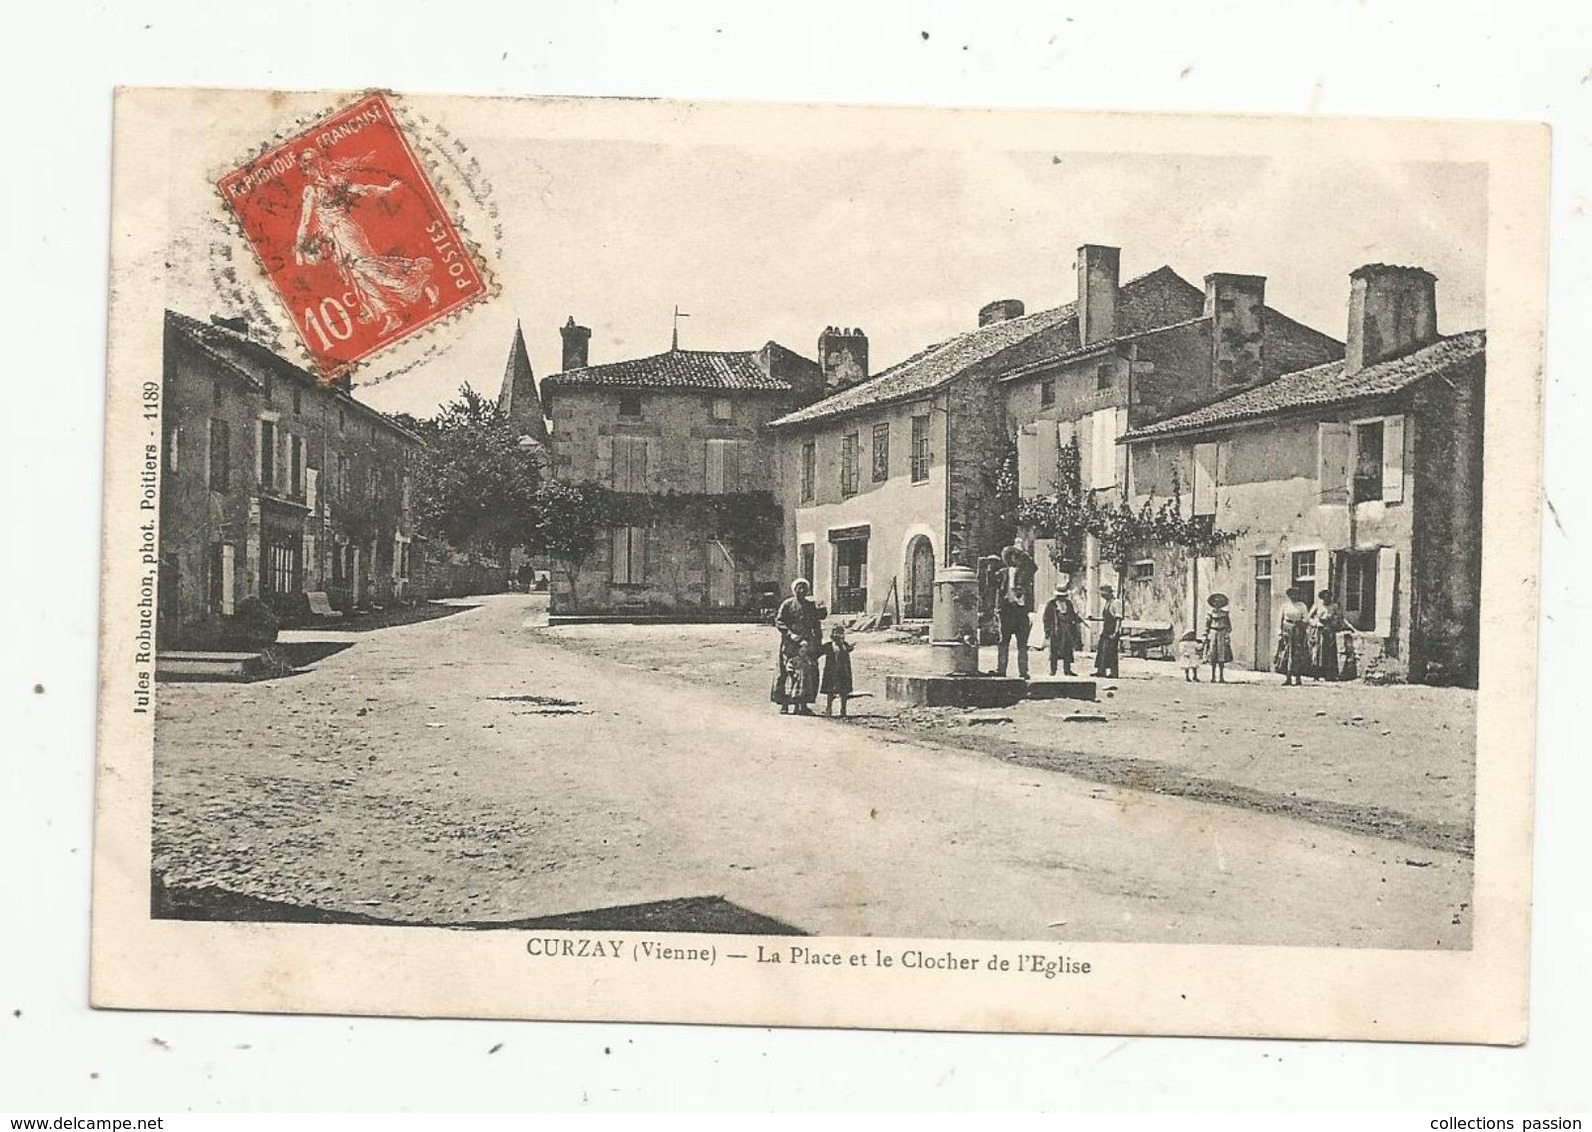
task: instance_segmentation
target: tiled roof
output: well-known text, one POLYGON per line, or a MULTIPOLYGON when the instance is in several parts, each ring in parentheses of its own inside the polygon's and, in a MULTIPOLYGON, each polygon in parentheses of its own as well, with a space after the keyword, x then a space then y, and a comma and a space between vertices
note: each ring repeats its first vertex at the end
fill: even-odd
POLYGON ((759 363, 757 353, 752 351, 702 351, 673 350, 657 355, 569 370, 543 378, 543 395, 548 397, 553 391, 594 387, 622 387, 658 389, 734 390, 788 392, 793 388, 789 381, 771 376, 759 363))
POLYGON ((339 402, 364 414, 392 430, 419 442, 420 438, 378 410, 354 398, 340 386, 326 384, 314 374, 278 354, 268 346, 232 328, 202 321, 169 309, 165 312, 167 329, 174 331, 205 355, 257 390, 263 389, 262 374, 319 387, 336 398, 339 402))
MULTIPOLYGON (((1044 331, 1057 331, 1061 338, 1060 352, 1078 349, 1076 303, 1071 303, 977 328, 930 347, 856 385, 771 422, 770 427, 784 427, 831 418, 871 406, 905 400, 931 392, 976 365, 1044 331)), ((1182 289, 1186 301, 1203 300, 1203 293, 1165 266, 1122 284, 1118 315, 1126 326, 1142 331, 1160 323, 1185 321, 1192 312, 1157 318, 1165 304, 1145 301, 1158 289, 1182 289)))
POLYGON ((1441 338, 1435 343, 1402 356, 1362 368, 1353 374, 1344 373, 1344 361, 1336 361, 1287 374, 1198 409, 1129 431, 1121 439, 1125 441, 1199 431, 1292 411, 1333 405, 1397 393, 1415 383, 1481 357, 1485 349, 1485 331, 1473 330, 1441 338))

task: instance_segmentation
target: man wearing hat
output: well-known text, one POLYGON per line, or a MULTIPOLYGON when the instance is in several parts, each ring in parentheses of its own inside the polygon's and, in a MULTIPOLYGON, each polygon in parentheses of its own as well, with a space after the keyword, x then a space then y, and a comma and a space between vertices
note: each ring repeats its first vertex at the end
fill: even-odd
POLYGON ((1020 542, 1003 549, 997 592, 997 611, 1000 633, 997 655, 997 671, 1000 676, 1007 676, 1010 645, 1015 641, 1019 677, 1025 680, 1029 677, 1028 644, 1031 627, 1031 616, 1034 608, 1033 581, 1038 567, 1020 542))
POLYGON ((1113 587, 1103 584, 1099 590, 1101 598, 1101 635, 1096 647, 1094 676, 1098 677, 1117 678, 1119 662, 1118 649, 1122 616, 1121 606, 1116 601, 1113 587))
POLYGON ((1047 602, 1042 615, 1042 629, 1048 644, 1050 675, 1056 675, 1059 661, 1065 675, 1074 676, 1073 664, 1075 652, 1082 647, 1081 619, 1072 600, 1066 582, 1061 582, 1055 587, 1054 596, 1047 602))

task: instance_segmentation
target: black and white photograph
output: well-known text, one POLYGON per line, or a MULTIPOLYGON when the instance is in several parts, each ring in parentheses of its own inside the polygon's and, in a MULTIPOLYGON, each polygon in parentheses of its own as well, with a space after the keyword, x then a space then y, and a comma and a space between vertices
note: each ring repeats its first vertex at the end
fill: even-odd
POLYGON ((1191 119, 381 95, 129 90, 118 95, 117 144, 164 154, 118 183, 112 349, 107 514, 102 760, 140 770, 101 784, 95 993, 118 1004, 874 1025, 1519 1040, 1528 871, 1531 702, 1536 605, 1509 578, 1536 502, 1545 133, 1530 127, 1191 119), (280 975, 311 939, 398 956, 484 955, 558 983, 504 998, 416 973, 280 975), (266 974, 174 986, 161 960, 109 927, 136 920, 149 947, 254 956, 266 974), (1135 998, 1149 944, 1186 982, 1135 998), (1251 962, 1278 965, 1245 1005, 1219 989, 1251 962), (1317 971, 1319 1002, 1279 989, 1294 964, 1317 971))

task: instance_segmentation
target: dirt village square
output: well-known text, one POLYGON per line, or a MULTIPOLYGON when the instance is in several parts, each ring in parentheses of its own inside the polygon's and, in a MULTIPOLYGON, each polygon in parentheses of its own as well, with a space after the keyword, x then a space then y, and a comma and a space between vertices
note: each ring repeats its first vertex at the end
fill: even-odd
POLYGON ((165 888, 207 914, 325 917, 424 924, 528 924, 820 934, 1437 948, 1467 945, 1471 864, 1471 690, 1320 683, 1285 689, 1274 676, 1190 685, 1170 662, 1127 659, 1095 703, 1029 700, 1007 709, 909 708, 883 699, 884 674, 927 667, 929 650, 915 635, 864 633, 854 655, 859 692, 850 719, 782 716, 766 701, 772 628, 760 625, 546 627, 546 595, 503 594, 458 601, 445 617, 372 631, 283 630, 288 649, 321 658, 296 675, 252 683, 163 683, 155 797, 154 866, 165 888), (650 906, 631 918, 583 919, 574 913, 650 906))

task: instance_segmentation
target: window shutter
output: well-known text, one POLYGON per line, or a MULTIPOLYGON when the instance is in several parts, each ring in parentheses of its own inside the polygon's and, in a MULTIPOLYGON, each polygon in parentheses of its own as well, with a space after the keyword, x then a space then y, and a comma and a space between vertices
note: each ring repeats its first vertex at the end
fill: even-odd
POLYGON ((1039 422, 1036 427, 1035 483, 1037 492, 1048 495, 1056 490, 1056 472, 1059 447, 1057 431, 1049 426, 1049 422, 1039 422))
POLYGON ((1128 481, 1128 466, 1129 452, 1127 444, 1116 444, 1116 439, 1125 434, 1128 429, 1128 413, 1126 409, 1116 409, 1111 437, 1112 467, 1112 485, 1119 486, 1125 489, 1128 481))
POLYGON ((233 615, 235 607, 236 547, 232 544, 221 544, 221 595, 220 610, 223 615, 229 616, 233 615))
POLYGON ((1193 450, 1194 463, 1193 492, 1193 514, 1197 516, 1214 516, 1216 512, 1216 501, 1218 445, 1213 443, 1196 443, 1193 450))
POLYGON ((624 584, 629 582, 629 543, 627 528, 618 528, 612 531, 611 542, 610 575, 613 583, 624 584))
POLYGON ((688 444, 688 452, 690 461, 689 482, 694 490, 708 491, 707 452, 708 442, 688 444))
POLYGON ((709 494, 721 494, 725 492, 726 467, 725 454, 726 442, 718 439, 710 439, 705 442, 706 455, 705 491, 709 494))
POLYGON ((597 438, 597 462, 595 479, 602 485, 612 488, 617 486, 616 481, 614 461, 614 437, 600 434, 597 438))
POLYGON ((657 492, 663 490, 664 466, 661 456, 661 440, 656 437, 648 437, 643 441, 633 441, 632 464, 633 490, 657 492), (639 460, 639 470, 636 465, 639 460))
POLYGON ((644 582, 646 577, 647 557, 646 553, 647 537, 647 528, 631 528, 630 533, 629 545, 630 555, 629 578, 634 583, 644 582))
POLYGON ((1036 425, 1025 425, 1020 428, 1017 437, 1017 465, 1019 494, 1024 497, 1032 497, 1037 491, 1038 434, 1036 425))
POLYGON ((1383 501, 1390 503, 1401 502, 1403 498, 1405 418, 1402 414, 1385 417, 1383 424, 1383 501))
POLYGON ((1350 425, 1333 422, 1323 422, 1318 427, 1318 499, 1321 504, 1343 505, 1348 503, 1351 471, 1352 429, 1350 425))
POLYGON ((1382 547, 1377 552, 1376 606, 1376 635, 1382 637, 1392 637, 1397 589, 1398 553, 1394 548, 1382 547))
POLYGON ((744 490, 742 465, 743 443, 735 441, 727 441, 724 447, 724 471, 725 491, 732 493, 744 490))

